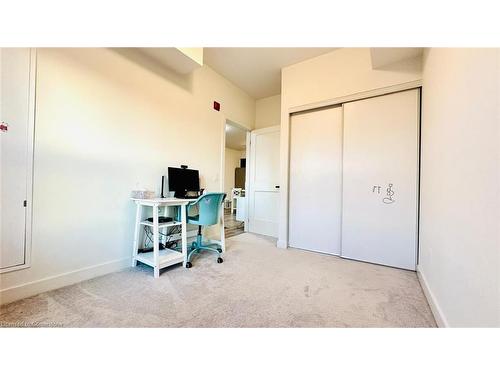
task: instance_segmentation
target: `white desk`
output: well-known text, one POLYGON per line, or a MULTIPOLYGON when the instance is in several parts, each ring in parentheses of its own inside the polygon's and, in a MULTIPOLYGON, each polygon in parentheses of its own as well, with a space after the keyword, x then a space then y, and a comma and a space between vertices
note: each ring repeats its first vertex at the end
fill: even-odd
POLYGON ((187 235, 186 212, 185 206, 195 199, 157 198, 152 199, 132 199, 136 204, 136 215, 133 250, 132 266, 135 267, 138 261, 154 268, 154 278, 159 277, 160 269, 174 264, 181 263, 185 266, 187 261, 187 235), (182 252, 180 252, 169 249, 159 250, 159 229, 177 225, 181 225, 181 230, 182 252), (153 228, 153 252, 143 253, 138 253, 139 243, 139 238, 141 226, 149 226, 153 228), (181 222, 175 221, 164 223, 159 223, 158 218, 159 207, 164 207, 164 215, 166 216, 167 207, 178 207, 181 211, 181 222), (153 208, 153 222, 146 221, 142 221, 142 209, 144 206, 153 208))
POLYGON ((238 198, 243 197, 245 194, 245 190, 241 188, 233 188, 231 191, 231 214, 237 212, 237 208, 239 203, 238 200, 238 198))
POLYGON ((246 197, 243 197, 239 196, 241 197, 236 197, 237 204, 236 205, 236 220, 239 221, 243 222, 245 221, 246 213, 246 197))

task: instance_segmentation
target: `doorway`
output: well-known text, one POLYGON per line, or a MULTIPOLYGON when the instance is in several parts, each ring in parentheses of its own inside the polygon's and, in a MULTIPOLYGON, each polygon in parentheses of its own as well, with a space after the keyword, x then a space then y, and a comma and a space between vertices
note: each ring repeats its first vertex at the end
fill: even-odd
POLYGON ((245 232, 247 219, 247 199, 246 195, 247 173, 246 163, 247 157, 247 145, 250 132, 243 127, 228 120, 225 125, 224 171, 224 190, 226 197, 224 204, 224 221, 225 237, 231 237, 245 232))

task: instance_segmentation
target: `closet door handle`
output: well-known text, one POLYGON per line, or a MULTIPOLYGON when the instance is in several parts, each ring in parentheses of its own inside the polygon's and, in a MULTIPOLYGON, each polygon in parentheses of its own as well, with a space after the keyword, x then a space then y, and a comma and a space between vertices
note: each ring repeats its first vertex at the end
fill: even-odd
POLYGON ((281 187, 278 185, 276 185, 275 188, 279 189, 281 187))

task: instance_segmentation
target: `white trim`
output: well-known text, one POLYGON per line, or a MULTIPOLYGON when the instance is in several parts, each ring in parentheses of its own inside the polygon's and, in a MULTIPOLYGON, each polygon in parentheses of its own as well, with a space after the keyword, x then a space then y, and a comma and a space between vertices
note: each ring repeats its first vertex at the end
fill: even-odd
POLYGON ((27 247, 26 245, 28 236, 28 233, 25 232, 26 240, 25 247, 25 251, 24 255, 25 263, 20 264, 13 266, 2 268, 0 270, 0 274, 2 274, 29 268, 31 267, 30 259, 30 255, 32 255, 26 251, 27 247))
POLYGON ((83 268, 49 277, 0 290, 0 305, 6 304, 14 301, 73 284, 107 274, 129 268, 131 263, 131 258, 128 257, 83 268))
POLYGON ((417 125, 416 123, 417 132, 416 136, 417 140, 417 157, 416 180, 416 197, 415 214, 416 218, 415 233, 416 233, 415 240, 415 249, 414 260, 415 268, 417 268, 418 264, 420 248, 420 193, 421 184, 420 182, 421 170, 421 120, 422 112, 421 114, 422 104, 422 91, 421 87, 417 89, 417 125))
POLYGON ((349 102, 383 95, 411 89, 422 87, 422 80, 416 80, 404 83, 361 92, 349 95, 326 100, 293 107, 290 108, 288 112, 290 114, 303 111, 319 109, 319 108, 343 104, 349 102))
POLYGON ((281 161, 280 165, 282 168, 280 182, 280 217, 277 246, 281 248, 288 248, 289 202, 289 177, 290 167, 289 163, 290 155, 290 118, 292 114, 304 111, 315 110, 326 107, 345 104, 345 103, 369 98, 413 89, 422 87, 422 80, 420 79, 403 83, 375 89, 360 92, 353 94, 293 107, 289 108, 282 113, 282 124, 280 132, 281 141, 280 144, 280 155, 281 161), (283 122, 285 124, 283 129, 283 122))
POLYGON ((446 318, 435 297, 424 275, 421 270, 417 264, 417 274, 419 282, 425 295, 434 317, 438 327, 442 328, 446 328, 450 327, 446 318))
POLYGON ((29 115, 28 138, 30 141, 28 148, 28 172, 26 200, 27 200, 25 230, 25 266, 30 268, 31 264, 32 231, 33 213, 33 191, 34 169, 34 154, 35 132, 36 104, 36 89, 37 53, 36 49, 30 49, 30 80, 29 103, 29 115))
POLYGON ((249 223, 249 201, 248 196, 250 189, 250 174, 249 163, 251 160, 250 156, 251 140, 251 131, 247 131, 246 138, 246 142, 245 157, 246 161, 245 174, 245 210, 244 231, 248 233, 249 223))
POLYGON ((344 143, 345 130, 344 126, 345 118, 345 113, 344 102, 341 105, 342 115, 341 113, 342 118, 341 129, 341 164, 340 168, 341 182, 340 193, 341 191, 340 210, 341 217, 340 224, 340 247, 338 256, 342 258, 343 257, 342 236, 343 231, 343 227, 344 199, 343 201, 344 193, 344 181, 343 183, 344 175, 344 147, 345 141, 344 143))
POLYGON ((226 132, 225 127, 226 129, 227 118, 223 117, 222 129, 221 142, 221 146, 220 175, 220 192, 224 192, 225 190, 225 159, 226 137, 226 132))
POLYGON ((278 240, 276 244, 276 245, 278 248, 287 249, 288 247, 286 241, 280 240, 278 240))

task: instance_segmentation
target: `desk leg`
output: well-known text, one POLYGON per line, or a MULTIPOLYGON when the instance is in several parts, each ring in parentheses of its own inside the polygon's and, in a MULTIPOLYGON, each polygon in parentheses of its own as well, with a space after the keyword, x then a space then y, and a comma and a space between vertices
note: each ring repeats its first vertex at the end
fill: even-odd
POLYGON ((183 205, 178 207, 181 211, 181 233, 183 261, 183 266, 186 267, 187 259, 188 255, 187 250, 187 232, 186 211, 186 207, 187 206, 183 205))
POLYGON ((154 245, 153 243, 154 263, 154 278, 158 278, 160 274, 159 261, 159 231, 158 210, 158 206, 154 204, 153 209, 153 237, 154 245))
POLYGON ((132 256, 132 267, 135 267, 137 264, 136 255, 137 257, 139 244, 138 245, 139 239, 140 223, 142 216, 142 207, 143 206, 138 203, 136 203, 136 217, 134 233, 133 251, 132 256))
POLYGON ((225 244, 225 237, 224 218, 224 212, 222 209, 222 212, 220 222, 220 227, 221 231, 220 238, 220 246, 222 250, 222 253, 225 253, 226 249, 225 244))

